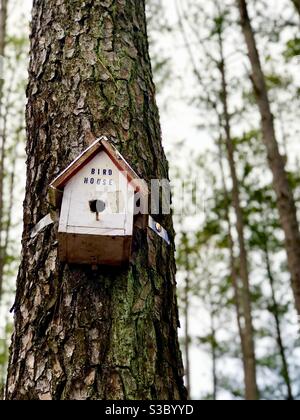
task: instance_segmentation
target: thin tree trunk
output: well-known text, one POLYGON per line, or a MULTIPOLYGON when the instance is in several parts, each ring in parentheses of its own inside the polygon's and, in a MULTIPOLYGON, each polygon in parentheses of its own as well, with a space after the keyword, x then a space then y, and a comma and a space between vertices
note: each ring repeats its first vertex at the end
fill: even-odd
MULTIPOLYGON (((4 399, 5 384, 6 374, 7 364, 8 346, 9 336, 8 329, 4 327, 3 335, 3 339, 2 336, 3 342, 3 351, 2 355, 3 359, 2 363, 0 365, 0 400, 4 399)), ((6 317, 5 322, 6 327, 9 323, 9 321, 6 317)))
MULTIPOLYGON (((4 132, 5 128, 0 126, 1 131, 0 136, 1 140, 0 153, 0 302, 2 297, 3 277, 4 258, 3 253, 3 231, 4 219, 3 221, 4 213, 3 208, 4 200, 3 196, 4 184, 4 170, 5 148, 5 144, 6 136, 4 132)), ((6 38, 7 9, 8 0, 0 0, 1 13, 0 14, 0 59, 4 56, 5 52, 6 38)), ((2 116, 3 92, 3 87, 4 81, 1 77, 2 75, 0 74, 0 119, 2 116)))
POLYGON ((184 293, 184 308, 185 330, 184 346, 185 352, 185 368, 186 386, 188 397, 189 399, 190 397, 191 386, 190 381, 190 344, 189 321, 189 305, 190 283, 190 269, 188 244, 188 239, 186 234, 184 232, 183 237, 183 241, 186 245, 185 254, 185 267, 186 273, 184 293))
MULTIPOLYGON (((3 293, 3 286, 4 274, 5 262, 9 254, 9 249, 11 237, 12 219, 14 208, 14 193, 16 178, 17 156, 16 151, 14 149, 12 159, 10 162, 11 167, 11 171, 8 182, 9 184, 8 194, 7 201, 8 202, 7 207, 7 217, 5 222, 4 235, 2 255, 2 261, 0 261, 0 289, 3 293)), ((16 141, 18 142, 18 138, 16 141)))
POLYGON ((216 401, 218 397, 218 386, 217 365, 217 348, 216 333, 214 315, 214 310, 211 306, 211 343, 212 363, 212 367, 213 387, 213 401, 216 401))
POLYGON ((275 282, 274 277, 272 271, 271 264, 268 247, 266 242, 264 251, 265 255, 265 259, 268 277, 269 279, 272 297, 273 314, 276 327, 276 334, 277 342, 282 363, 282 375, 287 388, 287 400, 294 400, 292 389, 291 381, 289 373, 289 368, 287 359, 286 352, 283 342, 281 330, 281 324, 278 304, 277 302, 275 290, 275 282))
MULTIPOLYGON (((7 236, 6 238, 7 227, 5 217, 6 215, 4 209, 4 192, 5 170, 6 151, 7 135, 7 124, 8 114, 7 109, 4 114, 2 119, 3 123, 1 134, 1 138, 0 163, 0 301, 1 303, 3 292, 4 270, 7 253, 7 236)), ((6 216, 9 218, 12 216, 8 215, 6 216)))
POLYGON ((221 173, 222 181, 222 185, 226 202, 225 217, 228 229, 229 250, 230 254, 230 270, 234 294, 234 298, 236 313, 237 324, 238 328, 241 346, 242 358, 244 373, 244 379, 245 387, 246 389, 247 365, 246 361, 247 359, 247 352, 244 329, 243 330, 243 325, 245 325, 245 321, 243 316, 243 312, 241 308, 241 303, 242 299, 241 292, 240 281, 236 267, 236 259, 234 253, 234 242, 232 233, 233 229, 232 224, 230 219, 229 206, 230 200, 228 190, 226 185, 224 167, 222 161, 222 141, 221 136, 218 143, 219 155, 219 164, 221 173))
MULTIPOLYGON (((39 219, 48 214, 47 194, 48 186, 55 176, 98 136, 107 135, 117 139, 116 146, 144 179, 167 179, 168 167, 162 147, 158 113, 148 50, 145 15, 145 2, 141 0, 91 1, 73 3, 68 0, 58 2, 33 0, 33 13, 30 73, 27 113, 27 182, 24 214, 23 254, 18 279, 15 306, 15 330, 12 343, 6 391, 6 398, 10 400, 26 399, 63 400, 159 399, 163 400, 186 399, 186 391, 183 384, 183 369, 177 334, 178 316, 176 296, 174 242, 169 248, 157 235, 137 230, 134 235, 133 260, 129 267, 117 268, 100 267, 94 273, 91 267, 61 264, 57 257, 57 228, 49 227, 34 239, 30 240, 30 232, 39 219)), ((173 238, 172 218, 167 214, 160 219, 173 238)))
POLYGON ((242 297, 241 301, 245 323, 243 332, 244 340, 245 373, 246 395, 246 400, 254 400, 258 399, 258 393, 256 375, 256 364, 254 338, 254 333, 252 315, 251 294, 249 280, 248 260, 244 234, 244 224, 243 215, 240 203, 239 183, 236 171, 234 146, 231 135, 230 116, 228 108, 228 95, 226 77, 226 71, 223 50, 223 41, 221 33, 219 33, 219 39, 221 58, 219 68, 222 80, 222 93, 221 97, 223 105, 223 109, 224 127, 226 139, 226 145, 232 182, 232 201, 236 216, 236 225, 240 254, 240 275, 242 282, 242 297))
POLYGON ((4 260, 4 211, 3 207, 4 203, 4 199, 3 195, 4 191, 4 169, 5 149, 6 137, 2 131, 1 139, 2 143, 1 142, 0 157, 0 303, 2 298, 3 282, 3 273, 5 261, 4 260))
POLYGON ((281 224, 285 234, 285 246, 288 258, 288 265, 292 280, 292 285, 297 311, 300 316, 300 238, 299 227, 297 217, 297 212, 292 190, 289 184, 287 175, 285 171, 285 164, 284 159, 280 153, 276 137, 274 125, 274 118, 272 114, 269 99, 266 83, 258 51, 254 34, 248 12, 246 0, 237 0, 241 19, 241 25, 248 49, 249 56, 252 68, 252 80, 257 101, 261 116, 263 136, 264 141, 267 151, 269 164, 273 175, 273 183, 277 198, 277 204, 280 216, 281 224))
POLYGON ((8 158, 7 153, 8 143, 8 131, 9 109, 9 105, 12 93, 13 75, 6 89, 7 94, 5 110, 1 116, 2 117, 1 126, 1 138, 2 142, 0 152, 0 234, 1 232, 0 241, 0 303, 3 293, 4 271, 8 252, 8 248, 10 236, 11 221, 12 215, 11 210, 13 206, 13 193, 15 177, 16 153, 15 151, 10 152, 12 160, 9 170, 7 164, 8 158), (6 181, 9 186, 8 193, 8 197, 4 197, 4 185, 6 181))
POLYGON ((1 10, 0 19, 0 55, 3 56, 4 56, 5 47, 6 41, 6 32, 7 14, 7 10, 8 0, 0 0, 0 12, 1 10))
POLYGON ((6 257, 7 253, 6 242, 6 229, 4 205, 4 192, 5 170, 6 151, 7 135, 7 123, 8 113, 6 109, 2 119, 1 141, 0 160, 0 301, 1 303, 3 292, 4 270, 6 257))
MULTIPOLYGON (((238 283, 238 278, 235 266, 235 260, 233 250, 233 241, 231 244, 231 271, 235 295, 237 314, 237 320, 241 341, 245 378, 246 394, 246 399, 257 399, 258 395, 256 380, 256 367, 254 345, 253 338, 246 339, 253 334, 251 309, 250 294, 243 292, 242 296, 240 296, 240 289, 238 283), (243 327, 242 326, 242 320, 244 313, 248 314, 244 324, 247 325, 247 330, 250 334, 246 335, 243 327), (241 307, 241 306, 243 306, 243 312, 241 307)), ((182 34, 193 68, 195 74, 199 82, 202 84, 202 78, 195 62, 186 31, 185 30, 179 4, 179 2, 176 2, 176 8, 180 27, 182 34)), ((248 270, 246 266, 246 271, 243 272, 243 288, 245 291, 245 285, 249 292, 248 270)), ((215 110, 215 107, 210 98, 209 94, 207 92, 207 101, 215 110)), ((244 260, 245 249, 245 245, 241 251, 240 261, 244 260)), ((228 137, 231 139, 230 132, 228 137)), ((236 180, 236 184, 238 187, 237 178, 236 180)), ((241 223, 239 223, 239 228, 241 227, 241 223)), ((229 117, 228 112, 226 117, 229 117)), ((227 108, 227 101, 226 103, 226 110, 227 108)))
MULTIPOLYGON (((0 0, 0 30, 0 55, 1 59, 5 55, 6 37, 7 16, 7 12, 8 0, 0 0)), ((3 87, 3 80, 0 74, 0 116, 1 114, 2 105, 3 87)))

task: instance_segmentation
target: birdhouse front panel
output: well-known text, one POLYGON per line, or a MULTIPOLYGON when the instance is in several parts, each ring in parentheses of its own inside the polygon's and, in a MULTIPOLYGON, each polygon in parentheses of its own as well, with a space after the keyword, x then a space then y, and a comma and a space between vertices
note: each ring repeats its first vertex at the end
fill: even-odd
POLYGON ((125 174, 121 172, 110 158, 105 151, 101 151, 77 173, 70 180, 65 187, 61 212, 59 231, 70 233, 84 233, 100 235, 132 236, 133 228, 134 198, 134 189, 128 182, 125 174))
POLYGON ((122 172, 103 149, 81 168, 67 183, 64 188, 59 227, 59 247, 61 259, 68 262, 98 264, 119 264, 128 259, 131 247, 131 240, 133 232, 134 204, 134 187, 128 182, 126 172, 122 172))

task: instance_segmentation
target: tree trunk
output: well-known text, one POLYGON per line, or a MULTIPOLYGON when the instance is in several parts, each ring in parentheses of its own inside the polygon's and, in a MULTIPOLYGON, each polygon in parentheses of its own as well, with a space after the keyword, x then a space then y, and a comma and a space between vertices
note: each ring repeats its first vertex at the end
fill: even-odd
POLYGON ((210 308, 211 336, 211 344, 212 364, 212 368, 213 388, 212 400, 217 402, 218 394, 218 383, 217 362, 217 340, 216 336, 215 319, 214 320, 215 316, 213 305, 212 303, 210 308))
POLYGON ((6 33, 7 13, 7 8, 8 0, 0 0, 0 8, 1 12, 0 17, 0 55, 4 57, 4 53, 6 41, 6 33))
MULTIPOLYGON (((0 153, 0 302, 2 297, 3 279, 4 258, 3 253, 3 237, 4 223, 3 219, 4 215, 3 207, 4 203, 3 190, 4 192, 4 170, 5 148, 5 142, 6 136, 4 132, 5 128, 0 123, 0 128, 1 132, 0 136, 1 140, 0 153)), ((0 59, 4 56, 5 52, 6 38, 7 9, 8 0, 0 0, 1 13, 0 14, 0 59)), ((0 73, 0 119, 2 116, 3 92, 4 79, 3 81, 2 76, 0 73)))
POLYGON ((47 197, 48 186, 55 176, 98 136, 105 135, 115 138, 117 147, 138 173, 148 181, 168 177, 168 166, 163 150, 146 34, 145 5, 144 0, 96 0, 78 1, 60 0, 56 2, 34 0, 33 11, 30 74, 28 91, 29 99, 27 110, 27 181, 24 215, 23 254, 17 282, 17 292, 15 304, 15 330, 12 344, 6 392, 6 398, 10 400, 25 399, 59 400, 186 399, 186 393, 183 383, 183 370, 177 335, 178 317, 176 294, 173 230, 171 215, 159 218, 170 233, 173 244, 169 247, 157 236, 138 230, 134 232, 133 262, 126 268, 99 267, 95 272, 91 267, 61 264, 57 257, 57 228, 49 227, 33 240, 29 236, 34 225, 49 212, 47 197))
POLYGON ((300 0, 292 0, 293 3, 296 9, 300 16, 300 0))
MULTIPOLYGON (((5 170, 6 151, 7 135, 7 122, 8 114, 6 109, 4 115, 0 115, 1 133, 0 163, 0 301, 1 303, 3 292, 4 270, 7 253, 8 238, 6 235, 6 229, 4 205, 4 182, 6 177, 5 170)), ((12 215, 7 215, 10 220, 12 215)))
POLYGON ((232 182, 232 201, 236 217, 236 228, 238 237, 240 264, 240 274, 242 285, 241 302, 244 320, 244 329, 243 333, 244 341, 244 352, 246 396, 246 400, 256 400, 258 397, 258 393, 256 377, 256 364, 254 338, 254 333, 252 315, 251 294, 249 280, 248 260, 244 234, 244 223, 242 209, 240 203, 240 198, 239 183, 236 172, 235 155, 234 146, 231 135, 230 116, 228 108, 228 96, 225 63, 223 49, 223 41, 221 33, 219 33, 219 40, 221 59, 219 66, 222 82, 222 92, 221 97, 223 105, 223 110, 224 128, 226 139, 226 146, 232 182))
POLYGON ((285 171, 285 163, 283 158, 280 153, 276 137, 274 125, 274 118, 272 114, 269 99, 266 83, 258 51, 254 34, 248 12, 246 0, 237 0, 239 8, 242 28, 248 49, 249 56, 252 68, 252 80, 257 101, 261 115, 263 136, 264 141, 267 151, 269 164, 273 175, 273 183, 277 198, 277 204, 280 216, 281 224, 285 234, 285 247, 287 252, 289 269, 291 274, 293 291, 297 310, 300 316, 300 238, 299 227, 297 217, 297 212, 292 190, 289 184, 287 175, 285 171))
MULTIPOLYGON (((236 311, 236 315, 237 323, 241 345, 242 358, 244 374, 245 391, 247 386, 247 372, 248 368, 247 363, 247 348, 245 338, 245 333, 243 325, 245 325, 245 321, 243 317, 242 304, 241 305, 242 299, 241 292, 242 288, 240 284, 240 280, 236 266, 236 260, 234 250, 234 241, 232 232, 233 230, 232 224, 230 219, 229 206, 228 208, 230 202, 228 190, 226 185, 224 167, 222 161, 223 152, 222 151, 222 140, 221 137, 218 143, 219 155, 219 164, 221 173, 222 181, 222 185, 226 202, 225 215, 225 219, 227 224, 228 232, 229 247, 230 257, 230 272, 232 283, 234 295, 234 302, 236 311)), ((221 127, 221 121, 220 124, 221 127)), ((246 390, 245 393, 246 396, 246 390)))
POLYGON ((276 327, 276 336, 279 352, 281 358, 282 364, 282 375, 287 388, 287 400, 294 400, 292 389, 291 381, 289 373, 289 368, 287 359, 286 354, 286 350, 284 346, 282 337, 280 316, 279 309, 276 297, 275 288, 275 282, 274 277, 272 271, 271 264, 268 247, 267 243, 265 243, 265 250, 264 248, 265 257, 267 272, 270 284, 271 291, 272 297, 272 302, 273 314, 276 327))
POLYGON ((190 286, 190 265, 189 258, 188 239, 187 234, 183 232, 183 242, 186 246, 185 253, 185 267, 186 273, 184 293, 184 307, 185 329, 184 345, 185 361, 185 370, 186 386, 188 398, 190 398, 191 385, 190 384, 190 345, 189 322, 189 308, 190 302, 189 304, 190 286))
MULTIPOLYGON (((0 59, 4 56, 5 52, 6 40, 6 36, 7 16, 7 12, 8 0, 0 0, 0 52, 0 59)), ((0 75, 0 112, 1 110, 2 101, 3 89, 3 79, 1 79, 1 73, 0 75)))

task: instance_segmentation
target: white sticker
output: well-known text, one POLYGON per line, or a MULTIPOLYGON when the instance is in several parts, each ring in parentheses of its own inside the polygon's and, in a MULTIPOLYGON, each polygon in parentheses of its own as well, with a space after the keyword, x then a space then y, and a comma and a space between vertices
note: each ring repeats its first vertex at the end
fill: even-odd
POLYGON ((51 214, 49 214, 43 218, 34 228, 32 231, 31 236, 32 239, 36 237, 44 228, 54 223, 54 222, 52 219, 51 214))
POLYGON ((150 216, 149 217, 149 227, 159 236, 169 245, 171 244, 170 241, 168 233, 165 229, 150 216))

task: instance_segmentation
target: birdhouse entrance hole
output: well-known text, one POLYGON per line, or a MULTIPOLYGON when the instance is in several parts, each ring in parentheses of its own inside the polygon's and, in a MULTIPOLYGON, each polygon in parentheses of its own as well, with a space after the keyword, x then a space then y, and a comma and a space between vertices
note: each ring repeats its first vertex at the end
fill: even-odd
POLYGON ((89 201, 89 204, 91 212, 96 214, 96 220, 99 221, 99 214, 104 212, 106 208, 106 205, 104 201, 100 200, 91 200, 93 201, 89 201))

